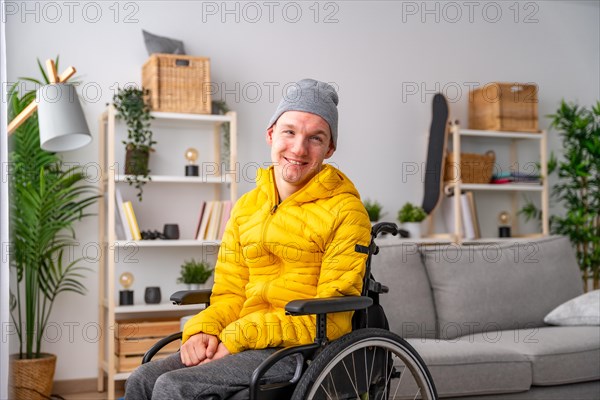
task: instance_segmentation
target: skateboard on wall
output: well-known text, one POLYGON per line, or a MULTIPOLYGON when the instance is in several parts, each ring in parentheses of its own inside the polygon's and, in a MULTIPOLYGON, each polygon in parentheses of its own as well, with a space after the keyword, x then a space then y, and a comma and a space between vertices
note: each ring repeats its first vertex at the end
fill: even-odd
POLYGON ((446 98, 442 94, 438 93, 433 97, 432 110, 432 120, 430 128, 429 139, 425 170, 424 183, 424 193, 422 207, 429 216, 437 207, 443 195, 444 173, 449 123, 449 110, 446 98))

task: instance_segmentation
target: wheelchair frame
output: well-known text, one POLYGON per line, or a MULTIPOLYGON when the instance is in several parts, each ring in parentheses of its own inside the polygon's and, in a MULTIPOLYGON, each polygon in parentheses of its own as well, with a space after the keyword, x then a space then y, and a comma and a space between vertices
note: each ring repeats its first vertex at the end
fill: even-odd
MULTIPOLYGON (((417 382, 422 398, 429 400, 437 400, 437 393, 432 378, 424 362, 415 350, 403 339, 389 331, 384 313, 382 313, 385 329, 373 328, 369 326, 369 306, 378 305, 378 295, 388 292, 388 288, 375 280, 371 273, 371 259, 379 250, 374 241, 380 233, 397 235, 399 231, 395 223, 382 222, 372 226, 371 241, 368 247, 356 245, 356 251, 368 254, 361 296, 351 296, 320 299, 291 300, 285 307, 286 313, 293 316, 306 315, 316 315, 316 334, 314 343, 284 348, 277 351, 262 362, 253 372, 248 390, 242 390, 227 400, 238 400, 247 399, 249 394, 250 400, 277 400, 293 398, 297 386, 308 369, 307 361, 312 360, 312 365, 318 365, 317 360, 328 346, 327 331, 327 314, 337 312, 354 311, 353 331, 331 343, 353 336, 367 336, 370 342, 357 345, 365 347, 365 360, 367 344, 371 344, 370 349, 374 346, 373 342, 389 342, 391 347, 404 354, 402 360, 408 360, 411 373, 419 376, 417 382), (261 378, 278 361, 295 355, 297 364, 295 373, 292 379, 286 382, 266 384, 261 384, 261 378), (363 330, 370 330, 359 335, 355 333, 363 330), (370 334, 376 335, 371 339, 370 334)), ((179 305, 209 303, 211 291, 207 290, 178 291, 169 298, 173 303, 179 305)), ((156 353, 168 343, 182 338, 182 332, 178 332, 162 339, 150 348, 143 357, 142 364, 149 362, 156 353)), ((386 362, 385 372, 390 371, 390 378, 396 378, 392 374, 395 369, 393 365, 388 367, 386 362)), ((341 350, 351 351, 350 346, 341 350)), ((336 365, 328 367, 331 371, 336 365)), ((386 352, 386 360, 390 357, 386 352)), ((384 388, 384 395, 388 391, 384 388)), ((334 355, 325 355, 329 358, 334 355)))

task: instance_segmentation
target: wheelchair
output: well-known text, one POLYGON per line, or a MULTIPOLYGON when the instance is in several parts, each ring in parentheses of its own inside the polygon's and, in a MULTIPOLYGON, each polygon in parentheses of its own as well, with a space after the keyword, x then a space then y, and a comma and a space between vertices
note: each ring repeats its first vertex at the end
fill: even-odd
MULTIPOLYGON (((413 399, 437 400, 437 392, 429 370, 422 359, 412 346, 399 336, 390 332, 385 314, 379 302, 379 295, 388 292, 388 288, 375 280, 371 272, 371 258, 379 252, 374 240, 382 233, 396 235, 399 231, 394 223, 383 222, 372 226, 371 241, 368 247, 357 245, 356 251, 368 254, 362 295, 319 299, 297 300, 289 302, 285 308, 289 315, 316 315, 316 337, 314 343, 280 349, 267 358, 253 373, 249 387, 233 395, 227 400, 322 400, 347 399, 370 400, 413 399), (331 342, 327 340, 326 331, 327 313, 355 311, 352 322, 353 331, 331 342), (287 357, 295 357, 296 372, 290 381, 276 383, 266 383, 261 379, 271 366, 287 357)), ((178 305, 203 303, 208 304, 210 299, 210 290, 179 291, 171 296, 171 301, 178 305)), ((181 331, 160 340, 144 355, 142 363, 149 362, 163 346, 182 337, 181 331)))

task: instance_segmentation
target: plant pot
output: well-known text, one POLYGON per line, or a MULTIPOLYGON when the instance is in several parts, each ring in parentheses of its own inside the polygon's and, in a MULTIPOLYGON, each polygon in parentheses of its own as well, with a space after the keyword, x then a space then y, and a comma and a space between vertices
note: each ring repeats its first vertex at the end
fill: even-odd
POLYGON ((421 237, 421 222, 406 222, 402 224, 402 228, 408 232, 409 234, 409 238, 414 239, 422 238, 421 237))
POLYGON ((126 153, 125 168, 125 174, 130 175, 147 175, 148 171, 149 155, 149 150, 142 148, 133 148, 131 149, 127 149, 126 153))
POLYGON ((188 290, 199 290, 201 285, 202 284, 196 283, 191 283, 186 285, 188 285, 188 290))
POLYGON ((19 354, 14 354, 10 356, 9 372, 9 399, 40 400, 45 400, 49 398, 52 391, 55 370, 57 357, 53 354, 41 353, 40 358, 32 359, 19 359, 19 354))

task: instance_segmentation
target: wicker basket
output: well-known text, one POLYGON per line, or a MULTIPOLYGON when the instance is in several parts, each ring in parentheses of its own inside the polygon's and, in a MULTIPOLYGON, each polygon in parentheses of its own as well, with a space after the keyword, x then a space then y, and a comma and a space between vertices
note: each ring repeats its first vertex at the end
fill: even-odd
POLYGON ((10 356, 9 388, 9 399, 38 400, 42 400, 49 399, 52 391, 55 369, 57 357, 52 354, 42 353, 42 357, 37 359, 19 359, 17 354, 10 356))
POLYGON ((157 111, 202 114, 211 114, 210 65, 210 58, 181 55, 163 54, 152 54, 142 68, 142 86, 150 91, 149 103, 152 110, 157 111))
POLYGON ((495 158, 495 152, 489 151, 485 154, 461 153, 460 158, 460 168, 455 161, 453 153, 448 154, 446 158, 444 177, 445 182, 456 182, 460 178, 463 183, 473 183, 482 184, 489 183, 492 177, 493 173, 495 158))
POLYGON ((474 129, 506 131, 539 132, 538 121, 538 109, 537 86, 533 84, 503 83, 490 83, 471 91, 469 98, 469 128, 474 129))

